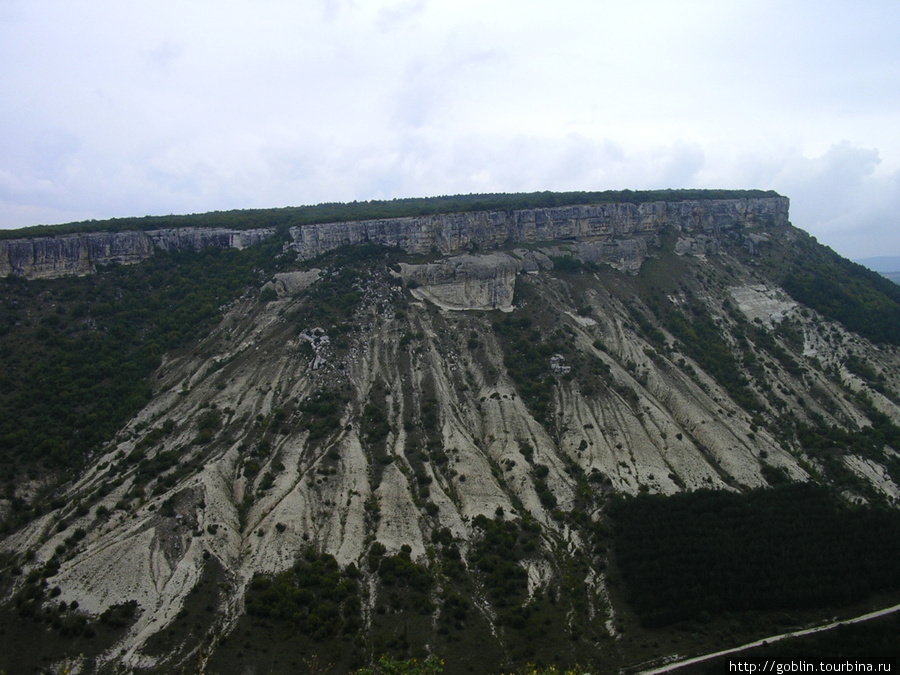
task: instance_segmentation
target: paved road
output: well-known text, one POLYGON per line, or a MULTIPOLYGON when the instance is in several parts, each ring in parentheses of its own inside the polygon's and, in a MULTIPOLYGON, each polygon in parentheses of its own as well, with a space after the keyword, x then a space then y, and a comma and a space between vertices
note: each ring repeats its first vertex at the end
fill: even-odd
POLYGON ((839 621, 816 627, 767 637, 747 644, 725 650, 670 663, 649 670, 641 671, 637 675, 655 675, 672 671, 685 666, 744 651, 750 649, 786 639, 808 635, 829 630, 843 624, 851 624, 858 623, 881 617, 895 612, 900 611, 900 603, 893 606, 872 612, 850 619, 839 621))

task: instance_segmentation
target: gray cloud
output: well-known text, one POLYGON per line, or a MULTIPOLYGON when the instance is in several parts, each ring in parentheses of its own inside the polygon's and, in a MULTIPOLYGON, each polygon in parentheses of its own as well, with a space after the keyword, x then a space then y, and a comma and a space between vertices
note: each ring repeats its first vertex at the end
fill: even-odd
POLYGON ((882 161, 878 150, 854 146, 845 141, 833 146, 820 156, 812 158, 798 156, 788 159, 778 173, 771 178, 772 184, 792 198, 792 221, 816 236, 823 242, 850 257, 859 258, 883 254, 886 249, 900 251, 900 232, 896 226, 898 209, 900 205, 900 171, 886 172, 879 171, 882 161))
POLYGON ((156 68, 166 73, 171 72, 172 65, 183 55, 184 49, 183 45, 167 40, 157 46, 144 53, 146 58, 151 67, 156 68))
POLYGON ((421 14, 425 8, 426 4, 425 0, 400 0, 392 4, 385 5, 378 10, 378 21, 379 27, 383 30, 389 30, 402 24, 421 14))
POLYGON ((151 7, 101 0, 77 7, 62 0, 10 1, 0 7, 0 182, 0 228, 70 220, 464 192, 689 187, 774 188, 792 198, 794 222, 850 256, 900 247, 892 228, 900 178, 900 5, 892 1, 857 4, 740 1, 715 5, 703 2, 586 3, 564 0, 549 11, 544 3, 506 0, 479 5, 438 0, 324 0, 311 4, 276 0, 256 4, 160 1, 151 7))

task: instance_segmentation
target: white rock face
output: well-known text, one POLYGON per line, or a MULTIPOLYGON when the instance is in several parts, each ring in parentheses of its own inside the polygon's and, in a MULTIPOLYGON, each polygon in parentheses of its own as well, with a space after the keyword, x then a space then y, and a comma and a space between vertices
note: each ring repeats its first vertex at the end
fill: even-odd
POLYGON ((876 488, 879 492, 893 500, 900 499, 900 488, 892 479, 886 467, 872 460, 855 455, 849 455, 844 458, 844 463, 855 473, 861 478, 876 488))
POLYGON ((220 228, 179 228, 149 231, 101 232, 7 240, 0 240, 0 278, 11 275, 31 279, 50 279, 68 276, 79 276, 95 272, 99 266, 114 264, 135 264, 150 257, 157 250, 199 250, 210 247, 240 249, 260 243, 274 234, 274 229, 236 230, 220 228))
POLYGON ((321 270, 313 269, 308 271, 303 271, 279 273, 274 275, 274 280, 263 287, 264 289, 270 285, 276 292, 279 297, 282 297, 296 294, 305 290, 319 279, 321 270))
POLYGON ((499 309, 508 311, 512 306, 516 275, 522 266, 518 260, 506 254, 495 253, 487 255, 462 255, 449 258, 438 263, 419 265, 401 263, 401 277, 407 285, 414 281, 413 294, 421 299, 426 299, 443 308, 460 310, 471 309, 499 309))
POLYGON ((291 228, 292 246, 302 258, 311 258, 343 245, 371 243, 400 248, 408 253, 427 254, 432 251, 447 255, 463 252, 475 245, 483 249, 494 248, 516 242, 543 242, 555 240, 596 241, 638 240, 644 237, 657 235, 665 226, 680 231, 712 235, 753 223, 783 226, 788 222, 789 200, 783 196, 749 199, 597 204, 498 212, 485 211, 427 216, 317 224, 291 228))
POLYGON ((0 241, 0 278, 11 275, 32 279, 45 279, 88 274, 95 271, 97 265, 110 264, 133 264, 152 255, 153 243, 144 232, 123 232, 119 233, 95 233, 0 241))
POLYGON ((730 288, 730 294, 740 309, 750 321, 758 321, 769 328, 779 323, 792 314, 797 307, 797 303, 792 300, 781 290, 761 284, 730 288))
MULTIPOLYGON (((646 242, 667 226, 695 236, 684 239, 687 251, 696 253, 697 246, 709 250, 720 233, 756 223, 787 224, 789 200, 783 197, 749 199, 603 204, 497 212, 488 211, 430 216, 318 224, 291 228, 292 248, 303 258, 311 258, 345 244, 374 243, 423 254, 436 250, 446 255, 462 252, 474 246, 489 249, 515 242, 536 242, 565 239, 579 242, 579 257, 584 260, 608 262, 619 268, 635 271, 646 254, 646 242)), ((0 278, 12 275, 31 279, 90 274, 103 264, 134 264, 152 255, 155 250, 199 250, 210 247, 242 249, 259 243, 276 234, 272 227, 244 230, 221 228, 172 228, 147 231, 105 232, 0 240, 0 278)))

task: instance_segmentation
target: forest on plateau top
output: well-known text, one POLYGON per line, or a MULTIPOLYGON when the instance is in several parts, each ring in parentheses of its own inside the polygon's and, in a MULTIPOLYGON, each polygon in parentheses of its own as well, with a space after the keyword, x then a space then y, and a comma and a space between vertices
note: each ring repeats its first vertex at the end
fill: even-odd
POLYGON ((217 227, 233 229, 286 228, 311 224, 480 211, 503 211, 589 204, 722 199, 741 199, 779 196, 775 191, 747 190, 713 190, 679 189, 680 190, 568 192, 492 193, 338 203, 325 203, 314 205, 268 209, 248 209, 185 215, 130 217, 86 221, 55 225, 44 225, 0 231, 0 240, 25 237, 46 236, 90 232, 115 232, 131 230, 151 230, 173 228, 210 228, 217 227))

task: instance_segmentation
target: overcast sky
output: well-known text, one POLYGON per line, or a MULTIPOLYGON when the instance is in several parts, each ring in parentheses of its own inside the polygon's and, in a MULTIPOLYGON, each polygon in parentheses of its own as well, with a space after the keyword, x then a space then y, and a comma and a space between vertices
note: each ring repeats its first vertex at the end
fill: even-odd
POLYGON ((257 0, 253 2, 190 0, 0 0, 0 228, 81 220, 462 193, 700 187, 774 189, 792 199, 792 222, 850 258, 900 253, 900 1, 574 0, 257 0))

